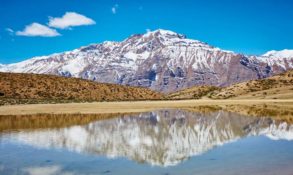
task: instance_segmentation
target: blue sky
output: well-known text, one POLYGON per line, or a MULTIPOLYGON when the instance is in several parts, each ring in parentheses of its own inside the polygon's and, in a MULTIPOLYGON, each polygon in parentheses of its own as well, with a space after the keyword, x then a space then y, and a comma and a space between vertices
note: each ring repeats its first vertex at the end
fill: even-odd
POLYGON ((186 34, 188 38, 197 39, 227 50, 249 54, 261 54, 269 50, 293 49, 293 1, 289 0, 180 0, 59 0, 0 0, 0 63, 12 63, 24 60, 31 57, 43 55, 70 50, 92 43, 98 43, 107 40, 121 41, 132 34, 139 33, 145 33, 147 29, 155 30, 159 28, 171 30, 179 33, 186 34))

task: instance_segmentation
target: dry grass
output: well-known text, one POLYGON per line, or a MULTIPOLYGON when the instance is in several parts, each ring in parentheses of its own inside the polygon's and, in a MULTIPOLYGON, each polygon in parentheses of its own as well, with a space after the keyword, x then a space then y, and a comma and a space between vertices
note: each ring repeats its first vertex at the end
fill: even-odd
POLYGON ((134 87, 109 84, 98 83, 91 81, 74 78, 67 78, 49 75, 24 74, 8 73, 0 73, 0 105, 11 104, 37 104, 60 103, 78 103, 104 101, 126 101, 149 100, 159 100, 166 99, 173 100, 209 98, 214 99, 293 99, 293 70, 292 70, 285 73, 265 79, 250 81, 233 85, 225 88, 221 88, 210 86, 199 86, 193 87, 165 95, 153 91, 146 88, 134 87))
POLYGON ((51 75, 23 74, 13 73, 0 73, 0 105, 9 104, 16 104, 39 103, 52 103, 75 102, 109 101, 139 100, 146 100, 161 99, 162 95, 146 88, 135 87, 125 86, 110 84, 98 83, 91 81, 81 79, 60 77, 51 75))
POLYGON ((181 99, 293 99, 293 69, 282 74, 277 75, 269 78, 239 83, 224 88, 209 86, 196 86, 189 88, 185 89, 172 93, 165 95, 166 99, 178 100, 181 99))
POLYGON ((85 114, 102 113, 100 114, 111 113, 124 113, 143 112, 162 109, 173 108, 191 108, 196 106, 231 105, 252 105, 275 104, 279 104, 284 107, 289 109, 293 109, 293 100, 275 100, 271 99, 261 100, 214 100, 209 99, 205 100, 193 100, 153 101, 144 101, 122 102, 105 102, 83 103, 55 104, 43 104, 21 105, 9 105, 0 107, 0 115, 16 115, 39 114, 43 113, 56 114, 72 114, 76 113, 85 114))
POLYGON ((267 90, 258 91, 241 95, 240 95, 236 97, 231 98, 233 99, 293 99, 293 85, 288 85, 288 86, 272 88, 267 90))
POLYGON ((213 86, 196 86, 189 88, 172 93, 166 95, 166 98, 169 99, 177 100, 180 99, 199 99, 203 97, 216 90, 220 89, 220 88, 213 86))
POLYGON ((122 117, 126 115, 128 116, 132 114, 121 114, 117 113, 119 114, 45 114, 23 115, 16 115, 0 116, 0 132, 5 131, 13 130, 13 131, 25 129, 30 129, 53 128, 62 128, 77 125, 85 125, 92 122, 97 121, 109 119, 117 117, 122 117))
POLYGON ((236 84, 230 86, 216 91, 212 92, 210 97, 214 99, 269 99, 292 99, 293 95, 293 70, 292 70, 279 75, 278 75, 268 78, 259 80, 255 80, 236 84))

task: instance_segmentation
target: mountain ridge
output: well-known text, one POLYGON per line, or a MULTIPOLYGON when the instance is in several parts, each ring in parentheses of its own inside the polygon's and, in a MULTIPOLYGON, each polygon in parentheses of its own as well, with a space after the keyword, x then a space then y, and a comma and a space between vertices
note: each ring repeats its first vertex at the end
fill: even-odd
POLYGON ((219 49, 197 40, 187 39, 185 35, 179 34, 171 31, 159 29, 145 34, 135 34, 120 42, 106 41, 99 44, 94 44, 58 54, 54 54, 47 56, 36 57, 17 63, 0 66, 0 71, 5 72, 48 74, 70 77, 82 78, 103 83, 109 83, 133 86, 139 86, 148 88, 162 92, 171 92, 197 85, 228 86, 235 83, 256 79, 265 78, 285 71, 293 68, 293 57, 283 58, 270 55, 260 56, 249 56, 219 49))

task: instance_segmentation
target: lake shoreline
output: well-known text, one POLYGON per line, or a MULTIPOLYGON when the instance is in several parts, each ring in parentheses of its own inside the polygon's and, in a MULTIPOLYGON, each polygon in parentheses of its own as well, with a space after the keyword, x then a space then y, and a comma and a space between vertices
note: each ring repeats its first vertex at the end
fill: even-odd
POLYGON ((91 114, 95 113, 98 114, 121 113, 125 113, 146 112, 154 110, 178 108, 190 108, 200 106, 210 106, 241 105, 276 105, 282 107, 288 108, 289 110, 293 110, 293 99, 264 99, 242 100, 219 100, 202 99, 198 100, 172 100, 150 101, 132 101, 110 102, 103 102, 81 103, 72 103, 50 104, 34 104, 16 105, 12 105, 0 106, 0 115, 16 115, 39 114, 73 114, 77 113, 84 114, 91 114))

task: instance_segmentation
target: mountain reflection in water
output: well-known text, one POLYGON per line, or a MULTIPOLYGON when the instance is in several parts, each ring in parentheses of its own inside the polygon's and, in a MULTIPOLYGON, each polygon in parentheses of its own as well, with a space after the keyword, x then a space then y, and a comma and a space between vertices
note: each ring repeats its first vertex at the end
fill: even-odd
POLYGON ((112 118, 105 120, 92 120, 80 125, 76 123, 72 126, 56 128, 46 127, 34 129, 22 127, 16 131, 3 131, 0 134, 0 142, 6 140, 32 146, 39 148, 60 148, 80 153, 95 155, 104 155, 111 158, 120 157, 124 157, 140 163, 145 163, 160 166, 169 166, 176 165, 192 156, 200 155, 216 147, 245 137, 263 135, 275 140, 280 139, 289 140, 293 140, 293 126, 284 122, 275 121, 270 118, 250 117, 228 112, 220 111, 205 113, 200 113, 173 109, 175 110, 165 110, 135 114, 123 115, 122 117, 112 118))

